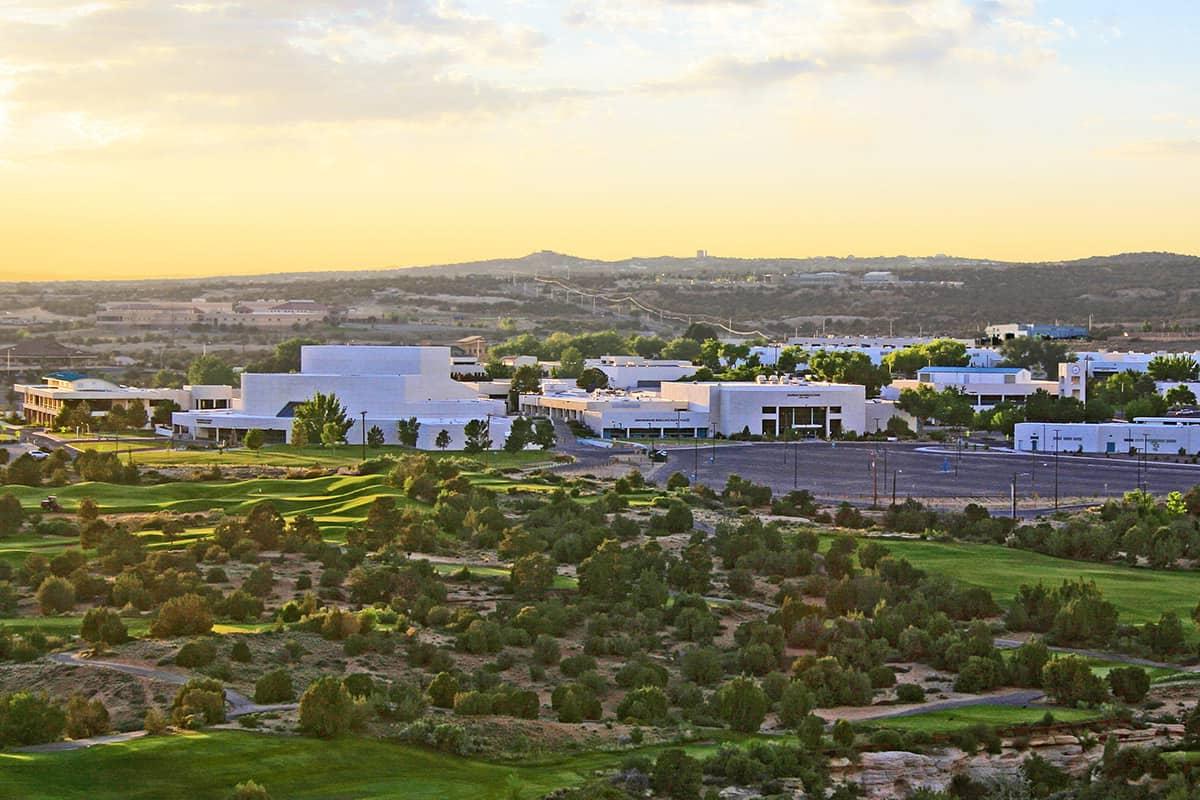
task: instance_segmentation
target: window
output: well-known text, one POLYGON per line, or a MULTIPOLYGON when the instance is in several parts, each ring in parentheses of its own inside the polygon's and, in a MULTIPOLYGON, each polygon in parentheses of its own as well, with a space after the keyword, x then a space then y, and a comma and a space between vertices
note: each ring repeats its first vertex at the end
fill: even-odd
POLYGON ((842 406, 829 406, 828 409, 828 413, 833 414, 842 414, 842 406))
POLYGON ((1016 384, 1016 375, 1010 374, 1004 375, 1004 384, 1016 384))
POLYGON ((777 411, 776 407, 769 406, 765 406, 761 408, 761 413, 764 415, 775 415, 777 411))

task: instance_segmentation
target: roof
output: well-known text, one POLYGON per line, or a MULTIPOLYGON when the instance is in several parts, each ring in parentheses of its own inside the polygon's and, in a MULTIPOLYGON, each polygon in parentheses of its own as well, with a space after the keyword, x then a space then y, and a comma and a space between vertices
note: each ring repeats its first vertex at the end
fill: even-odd
POLYGON ((0 346, 0 354, 18 358, 45 358, 84 357, 89 355, 88 353, 65 346, 52 339, 27 338, 6 346, 0 346))
POLYGON ((47 379, 51 379, 69 382, 74 382, 87 377, 85 373, 68 370, 61 370, 50 373, 43 378, 47 379))
POLYGON ((971 367, 927 366, 919 369, 918 373, 942 374, 959 373, 984 374, 1017 374, 1023 371, 1023 368, 1015 367, 971 367))

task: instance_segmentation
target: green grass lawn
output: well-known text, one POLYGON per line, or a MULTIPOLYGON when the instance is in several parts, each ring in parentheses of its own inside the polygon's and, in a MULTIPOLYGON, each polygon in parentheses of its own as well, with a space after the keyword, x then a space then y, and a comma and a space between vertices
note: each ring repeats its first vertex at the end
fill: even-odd
MULTIPOLYGON (((375 740, 348 738, 329 741, 298 737, 273 736, 237 731, 215 731, 140 740, 51 755, 0 753, 0 784, 8 796, 37 800, 86 797, 92 800, 217 800, 226 796, 235 784, 250 778, 265 786, 273 797, 294 799, 315 798, 404 798, 408 800, 488 800, 515 797, 533 800, 556 788, 577 784, 597 770, 617 766, 624 754, 599 752, 530 764, 513 765, 488 763, 375 740)), ((700 744, 686 748, 699 755, 713 752, 715 744, 700 744)))
MULTIPOLYGON (((118 443, 108 439, 70 442, 74 447, 105 452, 119 451, 122 457, 131 453, 135 463, 144 466, 239 466, 318 467, 334 468, 360 463, 362 452, 361 445, 351 444, 329 448, 320 446, 295 447, 288 445, 267 445, 256 451, 245 448, 215 449, 170 449, 167 440, 142 438, 127 440, 123 438, 118 443)), ((488 466, 502 469, 551 462, 555 452, 525 451, 514 453, 498 451, 470 456, 488 466)), ((398 446, 384 446, 379 448, 367 448, 368 459, 383 456, 401 457, 419 452, 398 446)), ((427 452, 434 458, 464 457, 462 452, 427 452)))
POLYGON ((1191 619, 1191 613, 1200 595, 1200 575, 1194 572, 1162 571, 1056 558, 1042 554, 995 545, 886 539, 879 540, 894 556, 906 558, 916 567, 988 589, 1000 604, 1008 605, 1021 585, 1042 582, 1053 587, 1068 579, 1094 580, 1106 598, 1116 606, 1122 623, 1157 622, 1162 612, 1173 611, 1178 614, 1189 634, 1195 637, 1196 631, 1191 619))
POLYGON ((949 710, 937 711, 864 723, 863 728, 884 728, 905 731, 920 731, 928 733, 948 733, 979 724, 1005 727, 1040 722, 1048 710, 1057 722, 1084 722, 1102 717, 1100 711, 1062 708, 1004 706, 1000 705, 981 705, 949 710))

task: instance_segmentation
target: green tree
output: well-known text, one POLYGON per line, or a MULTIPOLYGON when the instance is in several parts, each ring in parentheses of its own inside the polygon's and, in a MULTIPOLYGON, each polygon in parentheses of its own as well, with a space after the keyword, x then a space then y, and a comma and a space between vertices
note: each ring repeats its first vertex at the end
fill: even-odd
POLYGON ((401 444, 407 447, 416 447, 419 436, 420 424, 415 416, 408 419, 403 419, 398 421, 397 426, 397 436, 401 444))
POLYGON ((1186 385, 1177 385, 1169 389, 1166 393, 1164 398, 1169 405, 1173 407, 1186 406, 1193 406, 1197 404, 1197 398, 1194 392, 1186 385))
POLYGON ((67 736, 76 740, 107 734, 111 729, 109 712, 101 700, 97 698, 90 701, 80 693, 76 692, 69 697, 66 713, 66 722, 65 731, 67 736))
POLYGON ((1172 355, 1161 355, 1153 357, 1147 367, 1148 373, 1157 381, 1174 381, 1181 382, 1196 381, 1200 376, 1200 365, 1191 357, 1185 354, 1174 354, 1172 355))
POLYGON ((819 380, 837 383, 848 383, 862 385, 866 388, 868 398, 876 396, 881 388, 892 380, 890 371, 885 365, 875 366, 865 353, 848 351, 829 351, 821 350, 811 355, 808 362, 809 372, 819 380))
POLYGON ((533 442, 542 449, 546 450, 554 448, 556 444, 556 435, 553 424, 548 418, 542 417, 538 417, 533 422, 533 442))
POLYGON ((608 387, 609 380, 607 374, 598 368, 593 367, 583 370, 576 380, 577 387, 589 392, 597 391, 608 387))
POLYGON ((255 451, 261 448, 264 442, 265 435, 261 429, 254 428, 247 431, 243 438, 243 445, 248 448, 255 451))
POLYGON ((688 755, 681 749, 671 748, 660 753, 653 767, 651 784, 656 795, 668 797, 677 800, 697 800, 700 796, 703 774, 699 760, 688 755))
POLYGON ((759 684, 750 677, 740 676, 727 682, 718 690, 716 698, 720 716, 733 730, 743 732, 755 732, 759 730, 771 703, 759 684))
POLYGON ((661 355, 664 359, 694 362, 700 358, 701 352, 700 344, 693 339, 680 337, 672 340, 663 347, 661 355))
POLYGON ((562 350, 559 358, 560 364, 556 371, 556 377, 563 378, 578 378, 585 368, 585 361, 582 353, 576 348, 572 346, 568 346, 562 350))
POLYGON ((168 599, 162 606, 157 617, 151 625, 151 635, 160 638, 170 638, 180 636, 205 635, 211 631, 213 622, 212 615, 204 598, 196 594, 190 593, 168 599))
POLYGON ((191 728, 219 724, 225 721, 225 695, 223 686, 218 680, 211 678, 193 678, 183 685, 177 693, 172 704, 172 720, 178 726, 191 728))
POLYGON ((947 339, 940 339, 899 349, 885 355, 882 360, 883 365, 893 374, 915 375, 918 370, 927 366, 965 366, 970 362, 965 345, 958 341, 947 339))
POLYGON ((272 800, 269 792, 261 785, 252 780, 247 781, 236 784, 232 792, 227 796, 227 800, 272 800))
POLYGON ((510 393, 515 395, 526 394, 539 394, 541 390, 541 384, 542 372, 540 366, 527 364, 516 368, 511 379, 510 393))
POLYGON ((1047 694, 1057 702, 1072 707, 1078 703, 1097 705, 1107 701, 1108 691, 1104 681, 1095 675, 1086 659, 1075 655, 1067 655, 1048 662, 1043 669, 1042 684, 1047 694))
POLYGON ((555 575, 555 568, 553 562, 547 557, 537 552, 519 557, 513 564, 511 575, 511 581, 514 594, 521 598, 533 598, 542 597, 551 586, 555 575))
POLYGON ((293 427, 304 427, 306 443, 320 442, 324 444, 334 444, 344 442, 346 435, 354 423, 349 418, 346 409, 335 394, 316 392, 313 397, 295 407, 293 427))
POLYGON ((464 451, 468 453, 478 453, 491 449, 493 443, 490 434, 490 425, 486 420, 472 419, 464 427, 465 442, 464 451))
POLYGON ((451 438, 449 432, 444 429, 440 430, 435 439, 435 446, 444 451, 448 448, 451 442, 451 438))
POLYGON ((0 497, 0 537, 13 536, 19 532, 25 520, 25 513, 19 500, 12 493, 7 493, 0 497))
POLYGON ((334 676, 324 676, 310 684, 300 699, 299 710, 299 729, 311 735, 326 738, 349 732, 359 726, 363 720, 359 705, 350 694, 342 680, 334 676))
POLYGON ((74 585, 65 578, 51 575, 45 578, 40 584, 36 592, 36 597, 41 613, 48 616, 68 611, 74 607, 76 598, 74 585))
POLYGON ((275 704, 291 702, 295 697, 295 693, 290 672, 286 669, 281 668, 264 673, 258 680, 255 685, 254 701, 258 704, 275 704))
POLYGON ((11 694, 0 694, 0 746, 25 746, 56 741, 61 738, 66 722, 66 716, 62 708, 53 702, 43 693, 18 692, 11 694))
POLYGON ((98 607, 93 607, 86 612, 81 623, 81 638, 92 643, 101 643, 109 645, 121 644, 129 639, 126 627, 119 614, 109 609, 98 607))
POLYGON ((234 384, 236 377, 233 369, 221 358, 213 353, 195 358, 189 366, 187 373, 187 380, 190 385, 230 385, 234 384))
POLYGON ((1038 337, 1018 337, 1004 342, 999 349, 1003 359, 1003 365, 1024 368, 1036 372, 1040 370, 1048 379, 1056 379, 1058 375, 1058 364, 1074 362, 1077 358, 1070 350, 1066 343, 1038 337))
POLYGON ((183 410, 179 404, 172 400, 161 400, 154 404, 153 409, 152 420, 155 425, 164 426, 171 426, 173 413, 183 410))
POLYGON ((385 442, 385 435, 382 429, 377 425, 372 425, 367 434, 367 445, 373 449, 377 449, 383 446, 385 442))

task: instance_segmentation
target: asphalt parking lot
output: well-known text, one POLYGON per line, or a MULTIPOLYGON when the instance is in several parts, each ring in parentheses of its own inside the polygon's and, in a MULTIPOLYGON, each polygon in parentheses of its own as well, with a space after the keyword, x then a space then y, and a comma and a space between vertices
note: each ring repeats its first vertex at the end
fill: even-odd
MULTIPOLYGON (((1007 507, 1015 473, 1019 510, 1026 512, 1054 507, 1056 468, 1054 455, 990 450, 965 451, 905 443, 836 443, 813 441, 792 444, 773 443, 721 444, 715 450, 710 446, 671 448, 665 475, 678 470, 691 477, 695 470, 701 482, 719 490, 731 472, 771 488, 778 494, 797 488, 807 489, 820 499, 830 501, 848 500, 857 504, 890 503, 894 480, 897 500, 911 497, 941 505, 954 505, 948 500, 973 499, 1007 507)), ((1200 485, 1200 466, 1149 461, 1141 466, 1135 459, 1061 455, 1057 460, 1057 493, 1063 505, 1116 496, 1142 485, 1156 495, 1200 485)))

